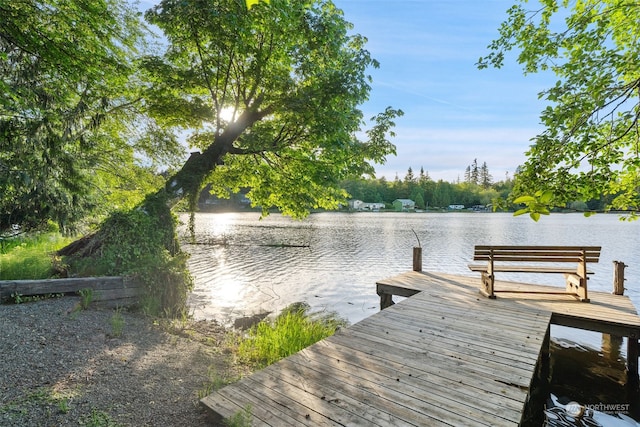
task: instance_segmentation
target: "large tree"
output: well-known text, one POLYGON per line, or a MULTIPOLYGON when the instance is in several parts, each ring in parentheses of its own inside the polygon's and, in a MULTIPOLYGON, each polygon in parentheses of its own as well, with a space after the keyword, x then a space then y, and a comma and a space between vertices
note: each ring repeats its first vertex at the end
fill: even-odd
POLYGON ((232 0, 217 1, 203 0, 189 1, 165 0, 146 13, 147 20, 161 28, 169 43, 166 53, 160 57, 147 57, 143 63, 151 84, 147 96, 150 114, 167 124, 189 130, 188 143, 199 151, 193 153, 180 172, 168 181, 166 190, 169 200, 178 200, 188 193, 194 200, 205 181, 211 182, 213 191, 222 196, 245 186, 253 203, 267 209, 275 205, 289 215, 302 216, 311 208, 335 208, 346 196, 338 184, 347 177, 374 173, 370 161, 381 163, 396 149, 387 139, 397 111, 390 108, 374 117, 375 123, 366 133, 366 140, 357 139, 362 135, 363 114, 359 107, 368 97, 370 89, 367 68, 378 66, 364 47, 365 37, 348 34, 352 26, 344 20, 342 12, 329 1, 273 0, 269 3, 258 3, 248 10, 243 2, 232 0))
MULTIPOLYGON (((139 98, 134 77, 135 63, 143 32, 137 12, 122 0, 0 0, 0 135, 0 232, 15 224, 25 229, 49 220, 57 221, 64 229, 90 213, 113 193, 113 187, 125 183, 131 188, 137 176, 149 177, 148 172, 135 162, 135 152, 144 152, 146 160, 166 159, 165 154, 176 154, 175 146, 169 139, 152 137, 141 131, 148 123, 137 109, 139 98)), ((156 127, 156 136, 161 134, 156 127)))
POLYGON ((517 59, 527 73, 549 70, 558 76, 557 84, 539 94, 550 103, 540 115, 546 130, 534 138, 527 160, 518 173, 513 195, 528 206, 521 212, 529 211, 535 219, 554 206, 563 206, 572 201, 586 201, 604 196, 612 196, 608 208, 626 211, 635 216, 640 208, 640 129, 638 125, 640 108, 640 3, 626 0, 540 0, 534 4, 521 0, 508 11, 508 17, 500 28, 500 37, 490 45, 491 52, 479 61, 479 67, 502 66, 509 51, 515 49, 519 51, 517 59))

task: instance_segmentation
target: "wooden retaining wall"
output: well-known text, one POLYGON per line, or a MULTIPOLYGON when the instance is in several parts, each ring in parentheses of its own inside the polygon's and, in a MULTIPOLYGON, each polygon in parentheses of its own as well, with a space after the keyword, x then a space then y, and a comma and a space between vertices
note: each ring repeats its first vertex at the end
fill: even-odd
POLYGON ((16 295, 25 296, 77 293, 82 289, 93 289, 92 301, 107 301, 119 305, 131 305, 137 303, 141 292, 140 284, 131 278, 118 276, 104 277, 68 278, 59 279, 25 280, 0 281, 0 303, 16 295))

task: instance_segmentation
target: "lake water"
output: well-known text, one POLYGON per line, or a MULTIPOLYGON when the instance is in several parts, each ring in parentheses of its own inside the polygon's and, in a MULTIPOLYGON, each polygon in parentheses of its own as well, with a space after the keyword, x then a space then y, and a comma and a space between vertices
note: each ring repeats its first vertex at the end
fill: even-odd
MULTIPOLYGON (((527 216, 515 217, 508 213, 325 213, 313 214, 303 221, 296 221, 280 215, 273 215, 261 220, 259 213, 196 213, 196 244, 184 244, 184 249, 191 253, 190 268, 195 279, 195 287, 188 301, 195 319, 214 319, 226 325, 232 325, 236 319, 266 312, 276 313, 294 302, 307 302, 314 311, 332 311, 354 323, 379 311, 379 299, 375 292, 375 281, 412 270, 412 248, 420 243, 423 250, 423 270, 466 275, 479 278, 479 274, 468 271, 467 264, 472 261, 473 247, 478 244, 527 245, 589 245, 602 246, 600 262, 589 267, 596 273, 589 280, 589 290, 611 292, 613 288, 613 260, 626 263, 626 292, 636 307, 640 306, 640 221, 622 223, 617 215, 601 214, 588 218, 578 214, 556 214, 542 218, 537 224, 527 216)), ((551 361, 553 373, 548 391, 588 404, 635 402, 638 396, 628 397, 623 386, 625 345, 617 357, 609 358, 601 349, 602 334, 554 326, 551 331, 554 342, 551 361)), ((499 279, 564 286, 563 275, 501 274, 499 279)))
MULTIPOLYGON (((595 273, 590 280, 588 289, 611 292, 613 287, 613 260, 622 261, 628 265, 625 272, 627 293, 636 306, 640 306, 640 221, 621 222, 616 214, 601 214, 586 218, 580 214, 556 214, 544 217, 536 223, 527 216, 514 217, 511 213, 317 213, 300 222, 274 213, 261 220, 258 212, 240 213, 196 213, 196 245, 184 245, 185 250, 191 253, 190 268, 195 277, 195 288, 190 298, 190 306, 195 317, 213 319, 229 325, 236 318, 267 311, 276 312, 294 302, 306 302, 315 310, 334 311, 354 323, 378 311, 379 299, 375 292, 375 281, 412 269, 412 248, 420 243, 423 249, 423 270, 480 277, 466 268, 472 260, 474 244, 528 245, 602 245, 600 263, 590 266, 595 273)), ((565 286, 563 275, 503 274, 500 279, 565 286)))

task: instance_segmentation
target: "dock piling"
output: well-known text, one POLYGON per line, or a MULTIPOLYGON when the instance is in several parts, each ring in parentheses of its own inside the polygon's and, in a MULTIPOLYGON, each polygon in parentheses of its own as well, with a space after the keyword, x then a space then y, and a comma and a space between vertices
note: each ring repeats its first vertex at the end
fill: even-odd
POLYGON ((420 272, 422 271, 422 248, 420 247, 413 247, 413 271, 420 272))
POLYGON ((613 271, 613 293, 616 295, 624 295, 624 282, 625 280, 624 275, 625 267, 628 267, 621 261, 613 261, 614 266, 613 271))

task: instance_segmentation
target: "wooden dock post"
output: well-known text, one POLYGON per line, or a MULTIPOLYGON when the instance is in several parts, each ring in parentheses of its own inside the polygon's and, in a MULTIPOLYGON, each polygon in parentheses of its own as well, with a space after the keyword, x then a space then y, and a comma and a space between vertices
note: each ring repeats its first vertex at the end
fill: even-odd
POLYGON ((625 267, 628 267, 621 261, 613 261, 614 266, 613 271, 613 293, 616 295, 624 295, 624 280, 625 282, 624 273, 625 267))
POLYGON ((420 247, 413 247, 413 271, 421 272, 422 270, 422 248, 420 247))
POLYGON ((602 352, 604 356, 607 360, 615 361, 619 359, 621 355, 621 350, 623 342, 623 338, 622 336, 603 333, 602 336, 602 352))

